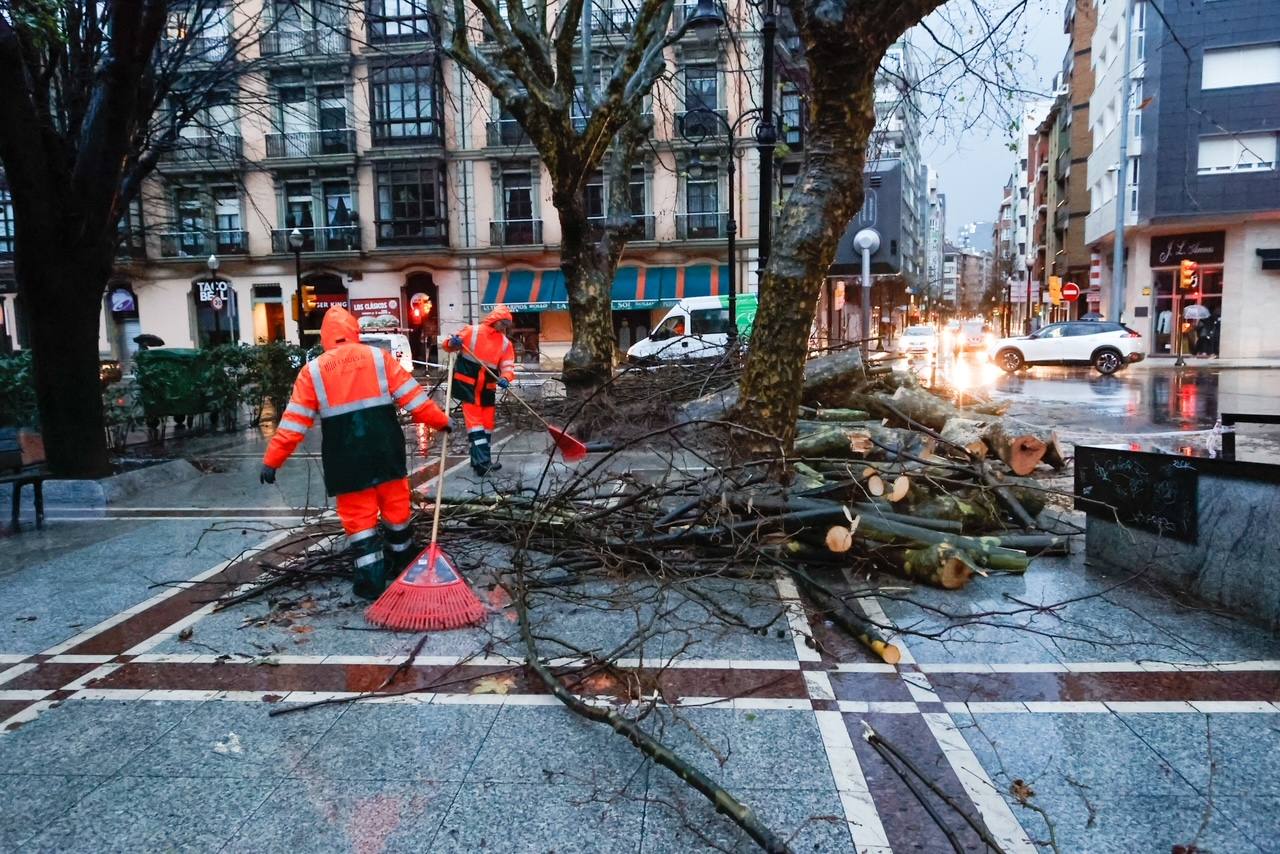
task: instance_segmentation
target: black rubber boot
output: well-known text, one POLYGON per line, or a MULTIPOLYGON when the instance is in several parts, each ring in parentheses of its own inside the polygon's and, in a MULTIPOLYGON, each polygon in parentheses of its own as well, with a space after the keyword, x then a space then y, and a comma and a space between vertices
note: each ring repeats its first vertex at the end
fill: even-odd
POLYGON ((412 520, 399 527, 384 523, 384 582, 389 585, 412 561, 419 551, 414 540, 412 524, 412 520))
POLYGON ((482 477, 488 474, 493 468, 491 456, 491 452, 488 433, 482 430, 475 430, 467 432, 470 445, 470 464, 476 475, 482 477))
POLYGON ((351 535, 350 547, 354 558, 353 577, 353 594, 367 600, 376 600, 382 593, 386 586, 383 538, 376 528, 351 535))

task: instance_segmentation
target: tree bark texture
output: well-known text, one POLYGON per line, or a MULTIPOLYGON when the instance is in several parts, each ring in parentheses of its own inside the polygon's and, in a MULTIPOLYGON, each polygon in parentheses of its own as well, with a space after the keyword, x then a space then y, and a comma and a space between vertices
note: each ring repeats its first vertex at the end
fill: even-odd
POLYGON ((889 45, 943 0, 884 0, 862 3, 829 3, 822 0, 802 0, 790 6, 803 41, 811 85, 809 95, 810 126, 802 172, 776 221, 773 246, 760 287, 760 302, 738 405, 737 417, 744 425, 778 437, 788 450, 795 436, 795 419, 800 400, 802 372, 818 296, 835 254, 836 244, 862 203, 867 140, 875 125, 874 86, 878 66, 889 45))
POLYGON ((581 185, 575 188, 554 187, 553 194, 561 225, 561 269, 565 278, 573 336, 572 345, 564 360, 563 379, 567 387, 581 392, 593 389, 607 381, 612 372, 615 344, 612 325, 611 300, 612 281, 616 268, 616 260, 606 245, 591 233, 581 185))

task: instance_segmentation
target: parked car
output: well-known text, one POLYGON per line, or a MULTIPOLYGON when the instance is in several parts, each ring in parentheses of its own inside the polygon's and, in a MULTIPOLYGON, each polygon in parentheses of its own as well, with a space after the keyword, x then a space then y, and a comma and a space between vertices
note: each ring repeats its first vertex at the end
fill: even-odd
POLYGON ((405 370, 411 373, 413 369, 412 352, 408 337, 400 332, 361 332, 360 341, 391 352, 405 370))
POLYGON ((1091 321, 1075 321, 1048 325, 1027 336, 1006 338, 994 342, 988 350, 989 357, 1005 371, 1011 373, 1026 365, 1091 365, 1101 374, 1110 375, 1125 366, 1144 359, 1144 349, 1141 335, 1120 323, 1091 321))
MULTIPOLYGON (((648 336, 634 343, 627 351, 628 361, 645 363, 719 357, 723 355, 728 342, 729 314, 727 296, 684 298, 672 307, 648 336)), ((736 325, 740 336, 750 335, 757 309, 757 295, 743 294, 736 297, 736 325)))
POLYGON ((933 357, 937 354, 939 341, 936 329, 932 326, 925 325, 907 327, 898 340, 898 348, 900 352, 908 357, 921 356, 933 357))
POLYGON ((989 329, 983 321, 966 321, 961 324, 960 335, 960 343, 962 351, 986 351, 993 339, 989 329))

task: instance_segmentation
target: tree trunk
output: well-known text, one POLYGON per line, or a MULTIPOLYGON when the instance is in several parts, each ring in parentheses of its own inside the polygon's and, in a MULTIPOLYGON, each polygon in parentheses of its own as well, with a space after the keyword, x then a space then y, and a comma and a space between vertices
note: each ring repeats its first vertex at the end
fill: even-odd
POLYGON ((111 265, 92 262, 74 263, 77 255, 59 247, 25 244, 21 250, 19 281, 31 337, 37 398, 47 463, 54 475, 72 478, 96 478, 110 473, 103 419, 101 387, 99 377, 99 318, 105 286, 111 265))
POLYGON ((609 380, 612 374, 615 345, 612 322, 611 292, 616 263, 592 235, 582 192, 562 192, 558 190, 553 193, 561 225, 561 268, 565 278, 573 336, 571 348, 565 357, 562 378, 568 391, 576 396, 589 394, 609 380))

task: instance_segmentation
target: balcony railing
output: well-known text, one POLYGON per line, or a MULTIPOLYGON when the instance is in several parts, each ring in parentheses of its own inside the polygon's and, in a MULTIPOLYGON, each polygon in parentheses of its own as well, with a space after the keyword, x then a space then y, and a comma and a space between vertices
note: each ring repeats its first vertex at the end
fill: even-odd
MULTIPOLYGON (((630 223, 621 230, 622 235, 631 240, 655 240, 655 219, 653 215, 643 214, 632 214, 630 223)), ((593 216, 588 218, 592 226, 603 229, 607 217, 601 216, 593 216)))
MULTIPOLYGON (((348 225, 297 229, 302 234, 302 244, 300 248, 301 252, 335 252, 360 250, 360 234, 358 225, 348 225)), ((289 235, 294 231, 293 227, 272 230, 272 252, 293 254, 294 250, 289 243, 289 235)))
POLYGON ((677 236, 681 240, 726 238, 728 233, 728 213, 690 213, 676 214, 677 236))
POLYGON ((491 221, 490 243, 495 246, 507 246, 536 245, 542 243, 542 220, 530 219, 498 220, 491 221))
POLYGON ((592 28, 594 33, 613 34, 629 34, 634 27, 636 19, 636 10, 619 5, 608 8, 596 8, 592 16, 592 28))
POLYGON ((375 220, 377 243, 378 247, 419 246, 448 246, 447 219, 425 219, 423 220, 375 220))
POLYGON ((723 110, 714 110, 718 117, 705 109, 700 109, 680 112, 676 113, 676 129, 679 134, 694 137, 721 136, 727 134, 727 112, 723 110))
POLYGON ((160 233, 160 253, 162 258, 181 258, 204 259, 212 254, 225 255, 240 255, 248 253, 248 240, 246 232, 238 230, 216 230, 212 231, 172 231, 160 233))
POLYGON ((262 34, 259 43, 261 54, 265 56, 328 56, 349 53, 350 41, 347 31, 329 28, 304 30, 288 29, 277 29, 262 34))
POLYGON ((224 60, 231 54, 233 46, 231 39, 225 35, 215 35, 211 36, 197 36, 179 39, 164 39, 162 43, 162 51, 167 58, 175 58, 180 51, 183 59, 212 63, 224 60))
POLYGON ((118 233, 118 241, 116 255, 117 259, 129 259, 142 260, 146 258, 145 240, 143 232, 139 229, 129 229, 121 228, 118 233))
POLYGON ((242 153, 242 138, 235 135, 218 135, 212 136, 180 137, 172 142, 170 149, 162 155, 162 160, 171 163, 196 163, 238 160, 242 153))
POLYGON ((487 143, 491 146, 502 145, 513 146, 530 145, 531 142, 523 127, 515 119, 501 119, 487 122, 486 126, 487 134, 487 143))
POLYGON ((351 129, 297 131, 266 134, 267 158, 303 158, 326 155, 354 154, 356 149, 355 131, 351 129))

